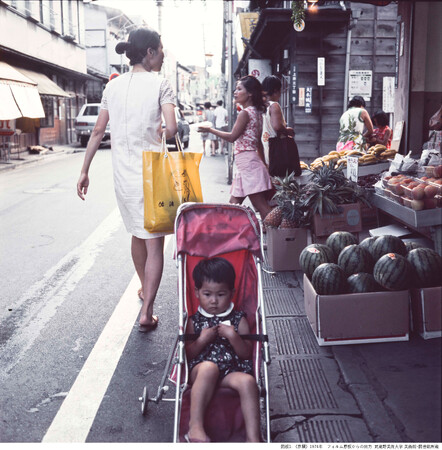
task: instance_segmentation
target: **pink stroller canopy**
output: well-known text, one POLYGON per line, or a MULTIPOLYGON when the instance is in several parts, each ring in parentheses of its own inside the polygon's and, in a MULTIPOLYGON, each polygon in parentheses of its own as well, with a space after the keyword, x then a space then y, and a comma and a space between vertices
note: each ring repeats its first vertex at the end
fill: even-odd
POLYGON ((255 215, 250 209, 238 205, 222 204, 185 203, 179 208, 175 225, 176 247, 177 253, 184 252, 192 256, 211 257, 240 250, 249 250, 253 255, 261 258, 260 235, 259 223, 255 215))

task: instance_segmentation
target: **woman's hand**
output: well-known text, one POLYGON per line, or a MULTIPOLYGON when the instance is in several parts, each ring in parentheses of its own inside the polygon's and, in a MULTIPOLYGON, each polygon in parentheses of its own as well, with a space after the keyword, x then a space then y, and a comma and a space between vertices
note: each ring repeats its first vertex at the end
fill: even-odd
POLYGON ((80 176, 79 180, 77 183, 77 193, 79 197, 83 200, 85 200, 85 196, 87 193, 88 188, 89 184, 89 178, 87 174, 83 172, 80 176))
POLYGON ((197 129, 198 132, 206 132, 204 133, 210 132, 211 127, 209 126, 199 125, 197 129))

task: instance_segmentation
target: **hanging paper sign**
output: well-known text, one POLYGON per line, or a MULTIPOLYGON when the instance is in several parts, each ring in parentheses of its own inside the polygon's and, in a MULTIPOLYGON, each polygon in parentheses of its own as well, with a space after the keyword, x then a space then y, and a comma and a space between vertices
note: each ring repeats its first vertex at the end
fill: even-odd
POLYGON ((298 77, 297 71, 297 67, 294 63, 292 66, 291 77, 291 87, 292 103, 295 104, 296 104, 297 100, 297 84, 298 86, 297 79, 297 75, 298 77))
POLYGON ((358 160, 360 158, 352 156, 348 156, 347 159, 347 178, 352 181, 357 182, 358 180, 358 171, 359 167, 358 160))
POLYGON ((298 105, 302 107, 305 106, 305 88, 299 88, 299 101, 298 105))
POLYGON ((306 87, 305 92, 305 113, 307 114, 311 114, 312 112, 312 87, 306 87))
POLYGON ((382 108, 385 113, 394 113, 394 102, 395 86, 394 88, 395 78, 393 77, 383 77, 383 93, 382 102, 383 106, 382 108))
POLYGON ((325 86, 325 58, 323 57, 318 57, 317 60, 317 82, 318 86, 325 86))
POLYGON ((349 95, 348 93, 350 99, 355 96, 362 96, 366 101, 370 101, 372 94, 372 70, 350 70, 349 73, 349 95))

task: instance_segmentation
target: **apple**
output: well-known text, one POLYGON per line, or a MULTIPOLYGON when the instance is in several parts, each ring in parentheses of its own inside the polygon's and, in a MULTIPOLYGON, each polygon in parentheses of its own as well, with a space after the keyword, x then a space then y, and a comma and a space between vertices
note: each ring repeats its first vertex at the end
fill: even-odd
POLYGON ((412 199, 411 204, 412 209, 417 211, 422 210, 424 209, 425 205, 423 200, 413 200, 412 199))
POLYGON ((425 191, 424 188, 419 185, 419 186, 414 187, 411 192, 412 192, 412 198, 415 200, 421 200, 423 199, 425 195, 425 191))
POLYGON ((433 197, 434 198, 426 198, 424 199, 424 203, 425 209, 432 209, 436 208, 437 204, 437 200, 433 197))
POLYGON ((428 177, 424 176, 420 178, 420 179, 424 181, 428 180, 428 177))
POLYGON ((442 185, 442 179, 438 179, 433 182, 439 185, 442 185))
POLYGON ((395 193, 400 196, 404 194, 404 186, 403 188, 402 184, 397 184, 395 187, 395 193))
POLYGON ((419 183, 415 181, 412 182, 408 184, 408 188, 412 189, 413 188, 419 185, 419 183))
POLYGON ((436 166, 433 172, 435 176, 436 177, 441 178, 442 176, 442 165, 437 165, 439 166, 436 166))
POLYGON ((429 199, 434 198, 434 197, 438 192, 438 191, 437 187, 430 185, 429 185, 424 188, 425 197, 429 199))
POLYGON ((414 179, 409 178, 405 178, 404 180, 403 178, 402 184, 408 184, 414 181, 412 180, 414 179))

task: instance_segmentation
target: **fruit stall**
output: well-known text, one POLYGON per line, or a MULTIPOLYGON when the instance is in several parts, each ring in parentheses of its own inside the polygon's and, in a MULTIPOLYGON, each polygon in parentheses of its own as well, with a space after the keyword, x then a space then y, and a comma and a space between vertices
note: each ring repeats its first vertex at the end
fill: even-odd
POLYGON ((428 237, 433 240, 435 249, 438 253, 442 255, 442 165, 425 166, 425 175, 417 174, 413 176, 401 173, 385 175, 377 184, 371 201, 376 208, 392 220, 401 222, 411 229, 428 237))
POLYGON ((325 244, 314 243, 305 247, 299 256, 299 264, 304 274, 304 301, 307 318, 320 346, 397 341, 408 340, 410 331, 416 331, 425 339, 442 336, 441 314, 442 310, 442 291, 440 275, 442 271, 442 257, 433 250, 412 241, 405 243, 398 237, 390 235, 368 237, 359 243, 357 237, 353 233, 337 231, 331 234, 327 239, 325 244))

